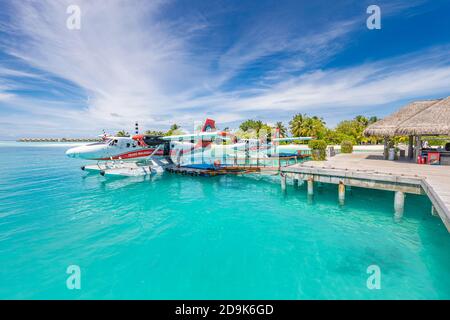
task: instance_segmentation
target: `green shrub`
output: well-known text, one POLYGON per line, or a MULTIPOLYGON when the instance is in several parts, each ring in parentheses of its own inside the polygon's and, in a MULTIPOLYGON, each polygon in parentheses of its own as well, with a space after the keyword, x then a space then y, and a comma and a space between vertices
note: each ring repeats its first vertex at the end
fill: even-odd
POLYGON ((312 151, 312 160, 318 161, 327 159, 326 158, 326 153, 327 143, 323 140, 310 140, 308 144, 308 146, 312 151))
POLYGON ((341 153, 352 153, 353 151, 353 144, 352 142, 348 140, 343 140, 341 144, 341 153))

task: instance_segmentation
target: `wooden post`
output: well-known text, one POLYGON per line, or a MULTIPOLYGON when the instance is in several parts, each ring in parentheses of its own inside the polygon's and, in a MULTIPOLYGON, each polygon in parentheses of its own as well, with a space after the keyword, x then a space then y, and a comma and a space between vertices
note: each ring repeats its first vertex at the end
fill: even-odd
POLYGON ((414 158, 415 162, 417 158, 420 154, 421 150, 421 137, 419 136, 415 136, 415 140, 414 153, 414 158))
POLYGON ((383 154, 384 160, 387 160, 388 158, 389 149, 388 146, 388 138, 386 137, 384 137, 384 149, 383 154))
POLYGON ((282 191, 285 191, 286 189, 286 175, 282 173, 280 174, 281 186, 282 191))
POLYGON ((259 144, 259 139, 257 142, 257 147, 256 145, 257 149, 257 155, 256 155, 257 157, 256 162, 256 166, 259 167, 259 147, 260 149, 259 144))
POLYGON ((409 136, 408 147, 408 157, 409 159, 413 159, 414 155, 413 156, 414 150, 413 146, 414 140, 414 136, 409 136))
POLYGON ((249 142, 250 141, 246 141, 245 144, 245 164, 246 166, 248 162, 250 157, 249 142))
POLYGON ((299 175, 297 175, 297 176, 297 187, 301 187, 299 186, 303 185, 304 181, 302 179, 301 180, 299 175))
POLYGON ((345 201, 345 186, 343 182, 341 181, 340 180, 338 187, 338 195, 339 203, 340 205, 344 205, 345 201))
POLYGON ((394 200, 395 218, 396 220, 400 220, 403 216, 404 210, 404 204, 405 196, 404 192, 400 191, 396 191, 395 193, 394 200))
POLYGON ((433 216, 438 216, 438 214, 434 206, 432 204, 432 208, 431 212, 433 216))
POLYGON ((308 195, 311 195, 311 197, 314 193, 314 182, 312 177, 307 180, 307 189, 308 195))

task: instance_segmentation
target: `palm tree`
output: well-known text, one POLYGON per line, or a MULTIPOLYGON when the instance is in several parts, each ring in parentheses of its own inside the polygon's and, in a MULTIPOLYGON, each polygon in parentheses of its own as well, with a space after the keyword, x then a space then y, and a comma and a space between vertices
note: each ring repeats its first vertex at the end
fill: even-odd
POLYGON ((279 131, 280 137, 286 137, 287 133, 287 129, 284 125, 283 122, 276 122, 275 127, 279 131))
POLYGON ((300 114, 296 114, 293 118, 289 123, 291 132, 294 136, 300 137, 303 136, 310 136, 318 138, 322 138, 326 131, 325 123, 322 118, 316 116, 310 117, 300 114))
POLYGON ((296 114, 293 118, 289 123, 291 134, 294 136, 300 136, 301 134, 303 123, 304 119, 302 114, 296 114))
POLYGON ((246 132, 250 130, 254 130, 257 132, 259 132, 264 125, 264 123, 260 120, 253 120, 249 119, 241 123, 239 127, 242 131, 246 132))
POLYGON ((355 120, 363 126, 366 127, 369 123, 369 121, 365 116, 359 115, 355 117, 355 120))
POLYGON ((182 134, 182 131, 180 129, 181 127, 176 124, 173 124, 168 131, 164 134, 165 136, 178 135, 182 134))
POLYGON ((370 124, 374 123, 378 121, 378 117, 377 116, 373 116, 369 118, 369 124, 370 124))
POLYGON ((163 136, 164 134, 164 132, 156 130, 147 130, 145 133, 145 135, 156 136, 163 136))
POLYGON ((129 133, 124 130, 121 130, 117 132, 116 135, 118 137, 129 137, 130 135, 129 133))

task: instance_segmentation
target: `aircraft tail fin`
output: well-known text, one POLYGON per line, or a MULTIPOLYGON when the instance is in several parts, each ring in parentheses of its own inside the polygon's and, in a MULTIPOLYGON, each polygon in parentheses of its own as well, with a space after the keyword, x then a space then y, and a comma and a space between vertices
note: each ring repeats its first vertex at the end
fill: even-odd
POLYGON ((201 132, 215 131, 216 129, 215 125, 215 121, 211 119, 207 118, 204 123, 202 127, 201 132))

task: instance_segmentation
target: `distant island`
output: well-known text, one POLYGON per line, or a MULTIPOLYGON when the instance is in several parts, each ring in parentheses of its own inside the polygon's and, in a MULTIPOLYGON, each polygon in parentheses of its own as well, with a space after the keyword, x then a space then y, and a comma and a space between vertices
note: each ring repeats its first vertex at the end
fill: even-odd
POLYGON ((96 142, 101 141, 101 138, 21 138, 16 141, 20 142, 96 142))

